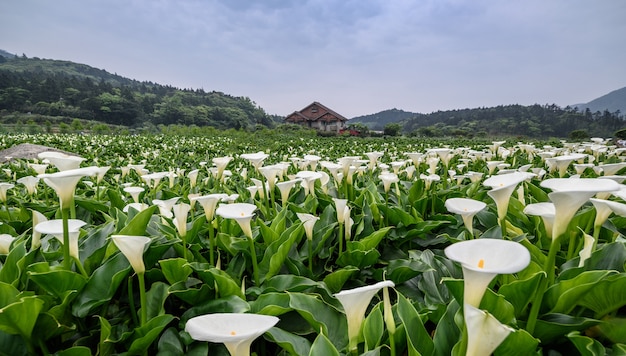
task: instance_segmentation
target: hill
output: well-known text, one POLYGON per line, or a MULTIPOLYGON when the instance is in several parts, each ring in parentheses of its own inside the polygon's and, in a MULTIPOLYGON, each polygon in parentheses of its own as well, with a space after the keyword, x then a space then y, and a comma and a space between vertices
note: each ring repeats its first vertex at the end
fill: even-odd
POLYGON ((250 128, 256 125, 273 126, 276 119, 268 115, 247 97, 236 97, 215 91, 181 89, 149 82, 141 82, 114 74, 83 64, 66 61, 15 56, 3 51, 0 61, 0 120, 4 123, 9 123, 21 114, 34 114, 28 118, 41 125, 52 118, 92 120, 107 124, 138 128, 148 125, 154 126, 159 125, 211 126, 220 129, 239 128, 250 128))
POLYGON ((417 116, 422 115, 394 108, 389 110, 382 111, 378 113, 356 117, 349 120, 348 124, 360 123, 364 124, 371 130, 378 131, 382 131, 387 124, 399 122, 417 116))
POLYGON ((578 109, 584 112, 587 108, 592 112, 600 111, 601 112, 607 110, 610 112, 614 112, 619 111, 622 113, 626 113, 626 87, 618 89, 584 104, 577 104, 572 106, 579 108, 578 109))

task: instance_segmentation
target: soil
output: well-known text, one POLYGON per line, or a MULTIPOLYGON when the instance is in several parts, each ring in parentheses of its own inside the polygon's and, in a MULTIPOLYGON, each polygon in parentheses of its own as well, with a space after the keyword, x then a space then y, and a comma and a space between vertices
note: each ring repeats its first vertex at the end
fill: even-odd
POLYGON ((24 159, 28 160, 37 159, 39 153, 49 151, 62 152, 69 155, 75 155, 75 154, 64 151, 51 147, 40 145, 25 143, 16 145, 4 150, 0 150, 0 163, 11 161, 13 159, 24 159))

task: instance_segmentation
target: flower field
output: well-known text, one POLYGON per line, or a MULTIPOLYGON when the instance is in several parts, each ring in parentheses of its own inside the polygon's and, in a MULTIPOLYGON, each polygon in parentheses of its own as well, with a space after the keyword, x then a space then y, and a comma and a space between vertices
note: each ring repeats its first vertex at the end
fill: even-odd
POLYGON ((586 143, 448 142, 388 139, 323 138, 225 132, 215 137, 51 135, 0 135, 0 149, 26 142, 58 148, 77 156, 46 152, 33 159, 12 159, 2 164, 0 177, 0 354, 17 355, 443 355, 626 355, 626 227, 625 150, 599 138, 586 143))

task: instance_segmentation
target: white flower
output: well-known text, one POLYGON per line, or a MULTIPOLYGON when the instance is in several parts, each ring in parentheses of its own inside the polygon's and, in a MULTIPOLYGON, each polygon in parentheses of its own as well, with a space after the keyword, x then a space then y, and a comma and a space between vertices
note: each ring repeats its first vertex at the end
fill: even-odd
POLYGON ((449 212, 453 213, 458 214, 462 217, 464 224, 466 228, 470 233, 473 232, 473 218, 475 215, 486 207, 486 203, 472 199, 466 198, 451 198, 446 200, 445 206, 449 212))
POLYGON ((483 238, 481 239, 467 240, 455 243, 449 246, 444 250, 445 254, 448 258, 461 264, 463 270, 464 280, 464 303, 478 307, 488 285, 497 274, 506 274, 515 273, 525 268, 530 262, 530 254, 526 248, 519 243, 507 240, 491 239, 483 238))
POLYGON ((320 218, 311 214, 301 213, 296 213, 298 218, 302 222, 305 229, 305 232, 308 240, 311 241, 313 237, 313 229, 315 224, 319 219, 320 218))
POLYGON ((278 317, 258 314, 230 313, 215 313, 194 317, 188 320, 185 326, 185 330, 194 339, 200 341, 205 341, 224 344, 232 356, 248 356, 250 347, 253 341, 275 325, 279 321, 278 317))
POLYGON ((257 209, 256 205, 247 203, 235 203, 231 204, 220 204, 214 213, 223 218, 228 219, 232 219, 236 220, 239 225, 246 236, 251 239, 252 237, 251 220, 254 215, 254 211, 257 209))
POLYGON ((145 267, 143 257, 145 246, 149 244, 151 240, 149 237, 143 236, 117 235, 112 235, 111 238, 120 251, 121 251, 130 263, 135 273, 140 274, 145 272, 145 267))
POLYGON ((384 281, 371 285, 347 290, 343 290, 334 295, 341 303, 344 308, 347 318, 348 325, 349 347, 350 350, 355 349, 358 343, 359 334, 366 310, 372 298, 381 288, 388 287, 393 287, 396 285, 391 281, 384 281))
POLYGON ((501 323, 492 315, 469 304, 464 304, 464 317, 468 335, 468 342, 466 356, 490 356, 494 351, 514 329, 501 323))

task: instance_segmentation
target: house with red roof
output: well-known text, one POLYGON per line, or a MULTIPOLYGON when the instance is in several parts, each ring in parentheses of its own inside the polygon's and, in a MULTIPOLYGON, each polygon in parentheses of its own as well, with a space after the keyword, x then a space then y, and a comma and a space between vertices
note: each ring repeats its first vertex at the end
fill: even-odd
POLYGON ((338 133, 345 129, 348 119, 325 106, 318 102, 313 102, 300 111, 296 111, 284 118, 286 123, 297 124, 310 128, 326 132, 333 132, 338 133))

